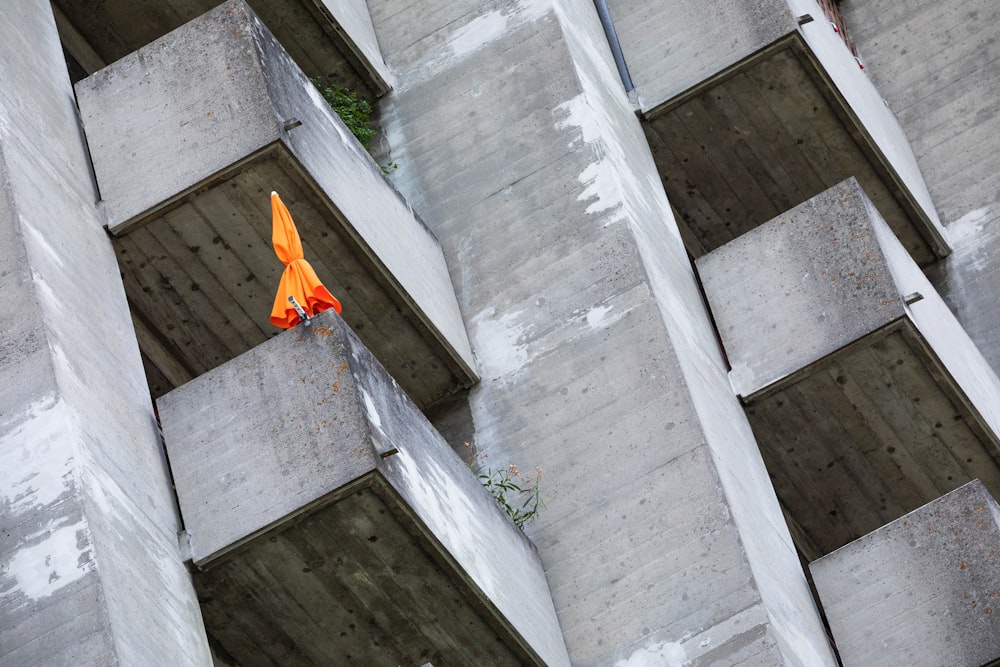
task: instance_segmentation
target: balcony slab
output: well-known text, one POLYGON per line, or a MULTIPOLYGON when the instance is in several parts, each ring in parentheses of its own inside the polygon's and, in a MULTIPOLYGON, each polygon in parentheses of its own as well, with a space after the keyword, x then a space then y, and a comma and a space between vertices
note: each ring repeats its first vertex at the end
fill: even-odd
POLYGON ((159 395, 267 339, 277 331, 267 321, 282 265, 272 253, 269 192, 278 191, 294 216, 307 256, 328 288, 341 300, 348 321, 418 403, 424 406, 476 381, 475 365, 441 246, 246 3, 230 1, 76 85, 96 173, 154 394, 159 395))
POLYGON ((1000 657, 1000 517, 1000 507, 980 481, 972 481, 809 565, 845 667, 887 667, 897 665, 975 667, 995 663, 1000 657))
POLYGON ((636 90, 635 96, 662 182, 684 230, 689 252, 698 257, 851 176, 860 182, 896 235, 918 263, 924 265, 950 253, 938 216, 903 131, 814 0, 757 0, 743 4, 719 0, 658 3, 623 0, 610 8, 636 90))
POLYGON ((210 635, 238 664, 431 664, 568 665, 568 661, 540 560, 531 544, 339 316, 328 310, 307 326, 299 325, 158 399, 158 407, 181 509, 189 537, 203 614, 210 635))
POLYGON ((731 369, 731 383, 741 397, 798 546, 809 558, 819 557, 978 477, 993 492, 1000 490, 997 437, 1000 427, 1000 381, 854 179, 836 186, 699 259, 697 264, 731 369))

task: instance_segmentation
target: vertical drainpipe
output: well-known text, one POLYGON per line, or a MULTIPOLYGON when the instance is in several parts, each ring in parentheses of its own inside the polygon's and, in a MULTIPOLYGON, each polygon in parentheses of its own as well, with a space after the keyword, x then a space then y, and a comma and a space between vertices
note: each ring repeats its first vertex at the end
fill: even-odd
POLYGON ((617 67, 620 77, 625 87, 626 92, 630 93, 634 88, 629 72, 622 53, 620 43, 611 17, 605 0, 593 0, 597 10, 617 67))

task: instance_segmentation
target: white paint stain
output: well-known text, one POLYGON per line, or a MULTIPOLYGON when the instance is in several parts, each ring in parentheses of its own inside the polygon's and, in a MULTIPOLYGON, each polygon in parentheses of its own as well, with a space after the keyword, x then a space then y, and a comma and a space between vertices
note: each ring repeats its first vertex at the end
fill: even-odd
POLYGON ((406 485, 416 497, 411 504, 436 537, 442 542, 492 601, 502 608, 508 596, 501 573, 496 568, 494 551, 489 541, 475 539, 476 533, 469 528, 482 525, 483 519, 475 510, 470 498, 450 477, 448 473, 431 457, 426 457, 419 463, 403 449, 391 459, 404 478, 406 485))
POLYGON ((520 369, 529 359, 527 347, 523 342, 524 327, 516 322, 521 311, 512 312, 497 316, 495 309, 491 308, 476 316, 471 323, 471 332, 481 372, 484 377, 498 378, 520 369))
POLYGON ((462 58, 478 50, 487 44, 499 38, 505 33, 507 25, 507 17, 497 9, 474 19, 456 31, 449 40, 448 45, 454 57, 462 58))
POLYGON ((0 504, 8 504, 10 514, 22 513, 38 507, 51 504, 74 487, 73 460, 76 448, 67 444, 68 434, 73 432, 71 418, 64 404, 52 395, 34 402, 17 420, 17 426, 0 438, 0 504))
POLYGON ((607 143, 602 138, 605 127, 608 121, 601 116, 607 112, 600 112, 591 105, 587 93, 582 93, 557 106, 555 112, 560 119, 556 124, 557 130, 576 129, 580 132, 570 143, 568 147, 575 149, 595 141, 596 159, 582 171, 577 180, 586 187, 576 199, 589 203, 585 211, 589 214, 599 213, 616 208, 620 209, 618 214, 610 217, 605 226, 626 218, 623 206, 622 170, 615 167, 616 160, 605 153, 608 149, 607 143))
POLYGON ((370 422, 379 432, 383 432, 381 419, 373 400, 366 390, 362 388, 361 391, 363 401, 368 418, 370 422))
POLYGON ((93 568, 93 561, 86 555, 90 550, 90 535, 85 523, 81 522, 53 530, 38 543, 18 549, 10 560, 0 568, 0 574, 12 577, 16 583, 12 589, 1 594, 7 596, 20 593, 36 601, 52 594, 61 588, 81 578, 93 568))
POLYGON ((586 315, 586 321, 589 327, 594 328, 598 328, 604 325, 606 315, 612 310, 613 306, 598 306, 589 310, 586 315))
POLYGON ((614 662, 614 667, 682 667, 686 661, 686 653, 681 643, 663 641, 647 646, 640 647, 626 658, 614 662))
POLYGON ((948 243, 954 247, 959 247, 977 239, 981 240, 982 233, 986 225, 992 219, 991 210, 988 206, 970 211, 947 226, 948 243))
POLYGON ((397 83, 396 89, 401 90, 434 77, 516 31, 519 26, 538 19, 553 11, 549 0, 523 0, 515 6, 492 11, 472 18, 466 23, 458 26, 459 21, 453 22, 438 32, 425 37, 425 46, 418 46, 422 53, 423 62, 421 68, 397 83), (443 39, 447 48, 437 48, 436 44, 443 39))

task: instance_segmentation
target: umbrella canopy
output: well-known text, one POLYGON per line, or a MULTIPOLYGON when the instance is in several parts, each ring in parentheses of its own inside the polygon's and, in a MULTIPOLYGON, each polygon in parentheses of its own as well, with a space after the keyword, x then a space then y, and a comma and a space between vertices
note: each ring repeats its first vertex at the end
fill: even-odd
POLYGON ((339 314, 342 310, 341 304, 322 284, 310 264, 305 260, 300 238, 291 215, 276 192, 271 192, 272 214, 272 239, 276 255, 286 266, 281 278, 270 317, 270 323, 282 328, 290 328, 300 323, 300 317, 289 297, 294 297, 295 302, 311 317, 332 307, 339 314))

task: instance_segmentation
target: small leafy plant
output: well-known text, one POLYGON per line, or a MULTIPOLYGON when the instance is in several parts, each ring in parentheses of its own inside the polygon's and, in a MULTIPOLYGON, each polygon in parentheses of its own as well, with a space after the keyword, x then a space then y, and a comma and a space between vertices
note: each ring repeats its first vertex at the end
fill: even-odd
POLYGON ((372 141, 376 132, 372 116, 373 112, 372 105, 355 92, 341 86, 334 84, 325 85, 318 77, 313 77, 312 81, 329 105, 366 150, 370 150, 372 141))
MULTIPOLYGON (((366 150, 371 151, 371 145, 377 131, 373 119, 373 108, 371 104, 355 92, 335 84, 325 85, 319 77, 312 77, 312 82, 333 110, 366 150)), ((388 174, 398 168, 398 164, 394 162, 379 165, 383 173, 388 174)))
POLYGON ((478 478, 483 487, 487 490, 522 531, 527 522, 535 518, 544 503, 540 495, 540 482, 542 475, 541 469, 536 467, 534 477, 522 476, 516 465, 510 464, 507 468, 499 469, 485 468, 478 471, 478 478))

